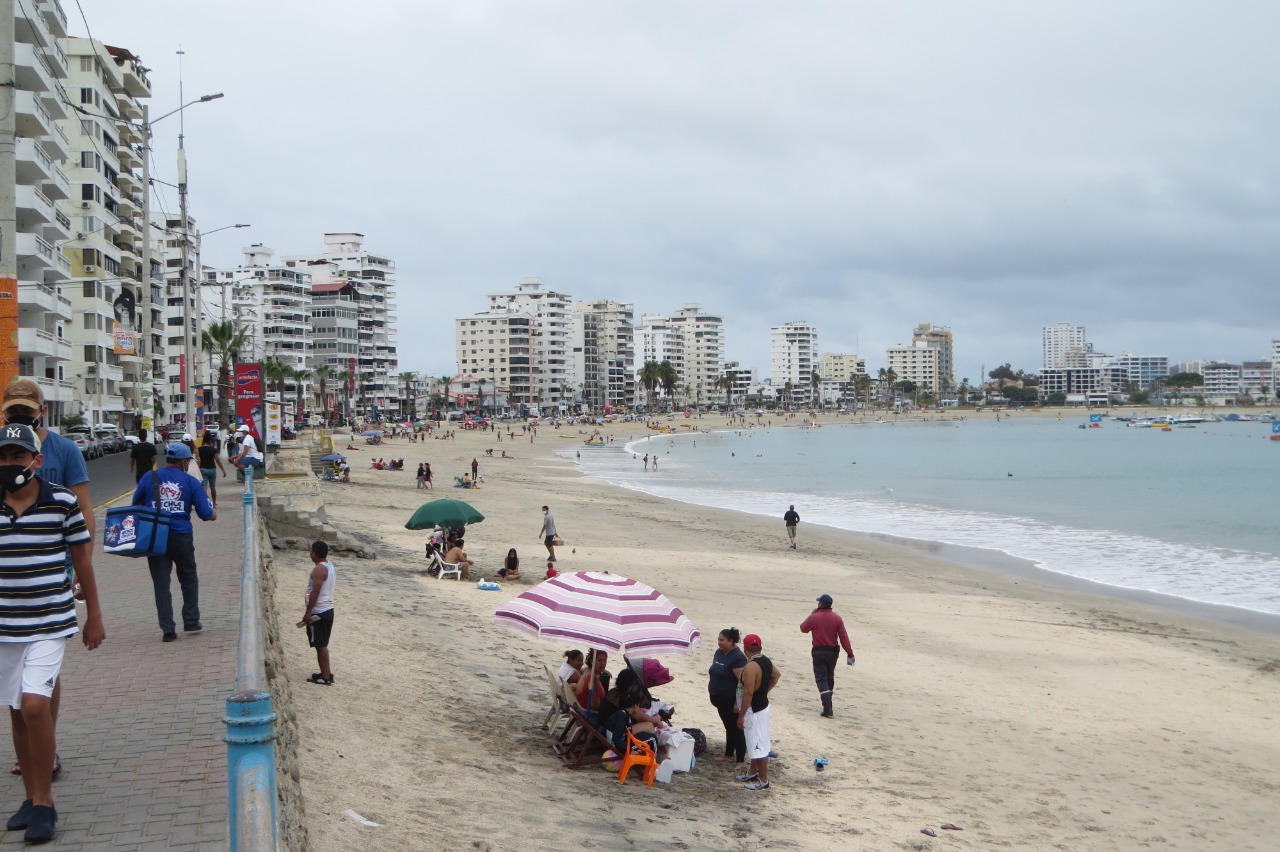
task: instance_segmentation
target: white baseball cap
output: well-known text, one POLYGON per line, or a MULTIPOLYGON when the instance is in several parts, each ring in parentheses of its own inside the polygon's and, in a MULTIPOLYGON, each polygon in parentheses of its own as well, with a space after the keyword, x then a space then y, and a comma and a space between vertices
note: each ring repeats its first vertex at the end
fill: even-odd
POLYGON ((184 433, 181 437, 180 441, 193 441, 193 436, 189 433, 184 433))
POLYGON ((239 432, 250 432, 250 427, 245 424, 241 424, 236 431, 239 432))

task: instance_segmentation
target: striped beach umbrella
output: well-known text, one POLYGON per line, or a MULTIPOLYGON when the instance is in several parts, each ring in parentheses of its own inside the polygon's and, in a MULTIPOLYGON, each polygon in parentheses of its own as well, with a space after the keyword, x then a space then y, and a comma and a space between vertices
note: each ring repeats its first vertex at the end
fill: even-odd
POLYGON ((633 579, 602 572, 576 572, 555 576, 526 591, 496 611, 494 622, 543 638, 615 652, 624 651, 635 657, 665 654, 686 654, 696 650, 700 642, 700 632, 685 614, 660 592, 633 579))

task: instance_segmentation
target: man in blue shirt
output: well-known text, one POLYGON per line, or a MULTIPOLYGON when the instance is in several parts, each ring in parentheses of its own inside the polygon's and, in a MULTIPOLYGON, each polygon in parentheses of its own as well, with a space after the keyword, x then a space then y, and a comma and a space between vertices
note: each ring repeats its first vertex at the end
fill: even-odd
POLYGON ((170 528, 166 555, 147 557, 153 583, 158 619, 163 642, 171 642, 177 639, 170 588, 171 575, 175 566, 183 598, 182 616, 185 633, 202 631, 198 597, 198 582, 191 517, 192 507, 203 521, 216 520, 216 512, 198 479, 187 472, 192 460, 191 449, 182 443, 172 443, 166 450, 166 467, 146 473, 139 481, 131 502, 135 506, 155 506, 158 490, 159 508, 170 516, 170 528))

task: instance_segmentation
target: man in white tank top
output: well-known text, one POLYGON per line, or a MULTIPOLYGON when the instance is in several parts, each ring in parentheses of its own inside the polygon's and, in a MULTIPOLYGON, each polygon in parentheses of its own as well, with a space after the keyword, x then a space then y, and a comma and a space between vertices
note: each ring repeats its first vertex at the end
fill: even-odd
POLYGON ((312 674, 308 682, 332 686, 334 678, 331 668, 328 646, 334 618, 334 589, 336 581, 336 571, 332 563, 328 561, 329 548, 326 542, 318 540, 311 545, 310 554, 314 564, 308 580, 306 596, 306 608, 302 620, 296 625, 307 629, 309 646, 315 648, 320 671, 312 674))

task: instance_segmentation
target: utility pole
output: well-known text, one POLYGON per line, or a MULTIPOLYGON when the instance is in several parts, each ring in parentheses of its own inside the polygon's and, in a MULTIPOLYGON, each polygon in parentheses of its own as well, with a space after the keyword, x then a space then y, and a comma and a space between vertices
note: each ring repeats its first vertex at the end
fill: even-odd
POLYGON ((147 360, 144 368, 149 380, 149 395, 144 388, 143 422, 150 422, 154 432, 156 403, 159 395, 154 367, 156 354, 154 350, 155 330, 153 320, 155 306, 152 296, 154 286, 151 272, 152 252, 152 241, 150 217, 150 150, 151 128, 149 120, 149 106, 144 104, 142 108, 143 118, 142 182, 144 190, 141 207, 142 213, 141 232, 143 236, 142 257, 142 320, 140 324, 144 332, 146 342, 143 349, 147 360))
POLYGON ((0 387, 5 387, 19 375, 18 325, 19 311, 17 276, 16 206, 15 201, 16 119, 15 17, 13 0, 0 0, 0 387))

